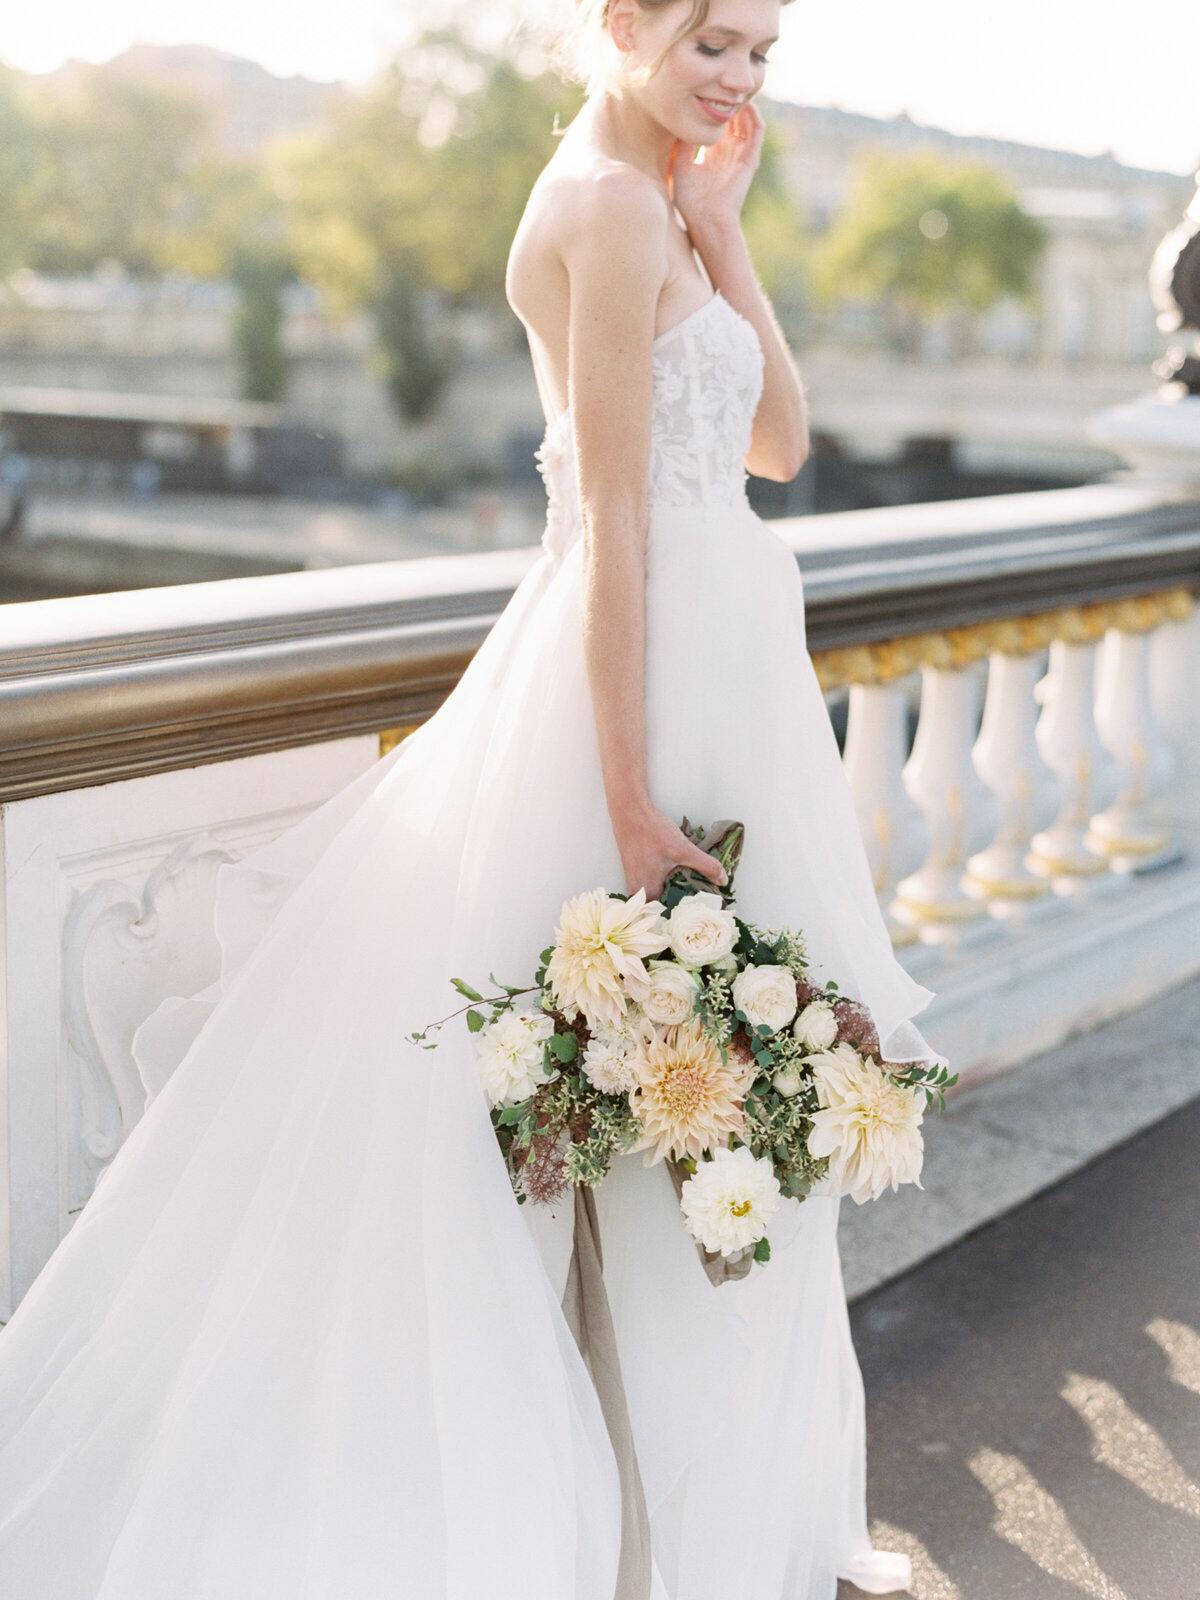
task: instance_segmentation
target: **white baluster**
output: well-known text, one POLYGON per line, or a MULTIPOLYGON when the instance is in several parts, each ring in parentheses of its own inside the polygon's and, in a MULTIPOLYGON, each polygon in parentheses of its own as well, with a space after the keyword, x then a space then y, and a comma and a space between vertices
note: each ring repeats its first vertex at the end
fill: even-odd
POLYGON ((1200 845, 1200 693, 1200 603, 1187 614, 1162 624, 1149 637, 1149 687, 1156 723, 1171 744, 1176 768, 1175 779, 1156 805, 1156 813, 1164 818, 1168 826, 1200 845))
POLYGON ((967 669, 922 668, 922 703, 912 754, 904 770, 904 784, 925 818, 930 843, 927 858, 918 870, 901 881, 891 908, 896 919, 916 928, 922 942, 965 946, 999 934, 1001 925, 987 918, 985 905, 964 890, 963 879, 967 853, 985 842, 995 824, 995 808, 972 763, 971 750, 977 727, 978 690, 977 675, 967 669))
POLYGON ((1148 803, 1165 789, 1176 772, 1172 752, 1156 725, 1149 697, 1149 633, 1113 629, 1107 631, 1099 660, 1095 716, 1101 740, 1116 762, 1118 790, 1112 805, 1092 817, 1086 839, 1088 846, 1102 854, 1115 871, 1149 870, 1181 859, 1183 855, 1166 830, 1147 816, 1148 803))
POLYGON ((1093 701, 1095 642, 1079 643, 1056 639, 1051 644, 1047 674, 1034 690, 1043 707, 1035 731, 1042 757, 1060 781, 1061 807, 1054 822, 1031 839, 1030 866, 1048 879, 1054 891, 1064 894, 1078 893, 1116 885, 1104 857, 1088 845, 1086 838, 1090 816, 1116 796, 1115 766, 1100 740, 1095 723, 1093 701))
POLYGON ((1049 880, 1031 870, 1027 860, 1032 833, 1052 820, 1058 805, 1058 785, 1038 750, 1035 729, 1038 709, 1034 690, 1043 665, 1040 655, 993 652, 989 658, 988 686, 980 734, 973 751, 974 766, 995 797, 999 813, 998 831, 985 849, 970 857, 964 882, 965 891, 987 902, 989 913, 1000 918, 1025 922, 1063 911, 1063 902, 1049 895, 1049 880))
POLYGON ((917 941, 916 928, 892 917, 889 906, 897 879, 918 867, 926 848, 926 832, 921 813, 904 788, 903 769, 908 750, 908 697, 902 681, 883 684, 852 684, 849 693, 844 761, 875 887, 895 946, 899 947, 917 941))

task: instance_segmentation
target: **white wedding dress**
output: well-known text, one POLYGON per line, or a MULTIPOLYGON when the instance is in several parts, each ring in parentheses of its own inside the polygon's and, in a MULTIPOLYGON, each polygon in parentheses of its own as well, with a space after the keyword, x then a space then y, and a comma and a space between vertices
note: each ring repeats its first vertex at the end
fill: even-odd
MULTIPOLYGON (((217 921, 226 959, 221 996, 168 1002, 139 1033, 136 1055, 153 1094, 147 1110, 0 1338, 0 1594, 7 1600, 613 1600, 620 1519, 616 1467, 594 1391, 559 1309, 571 1243, 571 1207, 554 1216, 515 1205, 490 1124, 467 1031, 455 1022, 425 1051, 404 1036, 458 1005, 448 977, 527 982, 567 895, 624 882, 605 806, 581 635, 581 543, 569 413, 551 420, 541 458, 551 500, 543 551, 443 708, 376 767, 248 861, 222 869, 217 921)), ((897 964, 877 904, 833 733, 805 644, 803 589, 792 552, 748 509, 743 463, 763 378, 755 331, 718 294, 656 341, 646 596, 646 735, 652 796, 669 816, 746 823, 737 908, 761 924, 804 928, 815 970, 870 1006, 889 1058, 935 1057, 910 1020, 932 997, 897 964)), ((666 1169, 624 1156, 598 1193, 606 1276, 654 1542, 653 1600, 833 1600, 839 1573, 875 1594, 906 1586, 907 1560, 870 1549, 864 1512, 864 1408, 836 1252, 836 1198, 786 1203, 768 1267, 714 1289, 684 1228, 666 1169)))

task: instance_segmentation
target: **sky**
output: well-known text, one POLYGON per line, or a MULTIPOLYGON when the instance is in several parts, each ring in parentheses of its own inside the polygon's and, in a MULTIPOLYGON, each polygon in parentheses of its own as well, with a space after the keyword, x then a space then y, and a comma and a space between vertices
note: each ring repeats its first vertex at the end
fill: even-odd
MULTIPOLYGON (((1200 55, 1200 0, 926 0, 794 0, 784 8, 782 36, 775 48, 766 90, 778 98, 887 116, 906 111, 917 120, 968 134, 984 134, 1094 154, 1108 149, 1132 164, 1190 173, 1200 164, 1200 100, 1194 76, 1200 55)), ((413 17, 404 0, 295 0, 287 7, 270 0, 54 0, 48 5, 8 5, 0 25, 0 59, 28 71, 48 71, 69 57, 103 61, 138 40, 160 43, 201 42, 258 60, 274 72, 364 82, 409 34, 413 17)))

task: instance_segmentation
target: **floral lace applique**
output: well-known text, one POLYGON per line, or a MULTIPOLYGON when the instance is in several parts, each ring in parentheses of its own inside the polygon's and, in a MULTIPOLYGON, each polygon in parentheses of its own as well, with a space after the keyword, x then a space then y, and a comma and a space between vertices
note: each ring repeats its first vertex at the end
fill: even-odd
MULTIPOLYGON (((744 506, 746 499, 744 458, 749 449, 753 422, 763 384, 763 360, 755 329, 718 293, 654 342, 652 433, 648 499, 651 506, 744 506)), ((543 547, 560 557, 583 531, 569 411, 563 411, 548 426, 536 460, 546 485, 549 505, 543 547)))

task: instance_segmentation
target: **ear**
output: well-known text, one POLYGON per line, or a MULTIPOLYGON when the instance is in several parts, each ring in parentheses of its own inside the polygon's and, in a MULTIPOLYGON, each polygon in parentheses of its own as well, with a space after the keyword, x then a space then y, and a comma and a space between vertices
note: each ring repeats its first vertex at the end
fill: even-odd
POLYGON ((608 13, 607 22, 609 34, 617 48, 624 54, 634 50, 637 40, 637 26, 639 7, 636 0, 612 0, 608 13))

